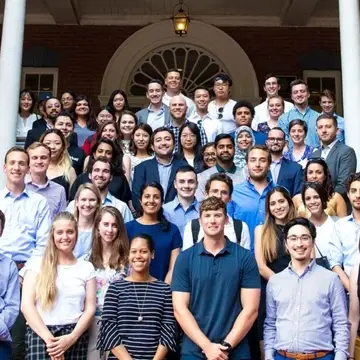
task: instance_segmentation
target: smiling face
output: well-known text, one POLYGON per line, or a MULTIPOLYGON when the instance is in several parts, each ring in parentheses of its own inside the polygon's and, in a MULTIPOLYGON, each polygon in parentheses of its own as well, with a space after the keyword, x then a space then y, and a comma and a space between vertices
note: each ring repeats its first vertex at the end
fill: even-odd
POLYGON ((5 165, 4 163, 3 170, 7 178, 7 182, 18 185, 23 185, 25 176, 28 172, 29 168, 29 159, 27 154, 19 151, 13 151, 7 155, 5 165))
POLYGON ((221 199, 226 205, 231 199, 231 197, 229 188, 228 184, 223 181, 213 180, 212 179, 208 193, 206 194, 208 198, 209 197, 213 196, 218 198, 221 199))
POLYGON ((311 260, 311 255, 314 245, 313 240, 308 229, 304 226, 300 225, 295 225, 289 229, 286 241, 285 243, 291 257, 292 261, 297 260, 295 261, 304 262, 311 260))
POLYGON ((270 98, 268 102, 268 110, 271 118, 273 119, 277 119, 283 114, 284 110, 283 102, 282 102, 280 98, 270 98))
POLYGON ((102 132, 101 137, 104 138, 114 141, 118 138, 118 134, 117 133, 115 124, 109 124, 104 127, 102 132))
POLYGON ((263 180, 267 176, 269 169, 270 166, 268 158, 268 154, 266 151, 259 149, 254 149, 249 152, 248 157, 247 165, 248 167, 249 175, 252 180, 259 181, 263 180))
POLYGON ((266 144, 268 148, 272 154, 277 154, 282 153, 283 150, 285 146, 285 134, 280 130, 273 129, 269 131, 268 135, 268 139, 266 140, 266 144))
POLYGON ((149 100, 151 104, 156 105, 160 104, 162 102, 162 98, 164 93, 163 88, 160 84, 156 83, 150 83, 148 86, 147 92, 146 95, 149 100))
POLYGON ((194 100, 196 107, 196 108, 200 113, 203 112, 207 112, 209 101, 210 103, 210 95, 208 91, 204 89, 199 89, 195 91, 194 96, 194 100))
POLYGON ((186 111, 187 111, 187 107, 185 99, 180 95, 178 95, 171 98, 169 108, 170 106, 170 113, 173 119, 180 120, 185 119, 186 111))
POLYGON ((321 108, 324 113, 330 113, 330 114, 334 112, 335 104, 334 100, 329 97, 325 96, 322 96, 320 100, 320 104, 321 108))
POLYGON ((170 90, 175 93, 179 92, 180 90, 181 77, 179 72, 175 72, 175 71, 173 72, 168 72, 168 73, 165 79, 165 84, 167 89, 170 90))
POLYGON ((289 204, 287 200, 281 192, 277 191, 275 191, 270 197, 269 202, 269 206, 270 214, 274 216, 275 219, 281 222, 285 220, 287 218, 290 209, 289 204))
POLYGON ((137 129, 133 135, 133 140, 135 145, 138 150, 144 151, 148 148, 150 141, 150 137, 149 133, 142 129, 137 129))
POLYGON ((233 161, 234 157, 235 151, 234 145, 230 139, 225 138, 219 141, 216 146, 216 155, 217 159, 223 162, 228 162, 233 161))
POLYGON ((158 157, 170 157, 174 149, 174 143, 173 138, 169 132, 167 131, 160 131, 154 135, 153 142, 153 149, 155 153, 158 157))
POLYGON ((75 246, 77 240, 77 236, 76 225, 73 221, 65 219, 60 219, 53 223, 53 236, 55 247, 60 251, 66 253, 71 253, 75 246))
POLYGON ((96 211, 98 207, 98 200, 95 194, 91 190, 87 189, 83 189, 80 193, 77 199, 75 199, 75 207, 77 207, 80 216, 86 217, 87 218, 91 218, 94 214, 96 211))
POLYGON ((337 128, 333 119, 328 119, 324 118, 317 121, 316 127, 317 129, 317 133, 321 141, 324 145, 328 145, 332 143, 336 138, 337 132, 337 128))
POLYGON ((30 160, 30 173, 33 174, 46 174, 46 172, 49 166, 50 162, 50 154, 48 149, 42 146, 40 146, 36 148, 28 151, 29 156, 30 160))
POLYGON ((216 151, 215 146, 208 146, 203 153, 203 158, 204 162, 208 168, 216 165, 216 151))
POLYGON ((84 117, 88 116, 88 115, 90 111, 89 103, 85 100, 81 100, 77 102, 76 105, 75 111, 76 115, 80 116, 84 116, 84 117))
POLYGON ((280 85, 279 87, 278 81, 276 77, 270 77, 265 81, 264 90, 268 98, 271 96, 276 95, 277 95, 279 90, 280 90, 280 85))
POLYGON ((111 214, 107 212, 105 212, 102 216, 98 226, 98 230, 101 238, 101 241, 105 243, 111 243, 115 241, 118 236, 119 232, 118 224, 116 218, 111 214))
POLYGON ((312 215, 318 216, 322 214, 323 210, 321 199, 319 195, 314 189, 310 188, 308 188, 305 192, 304 201, 305 199, 305 205, 312 215))
POLYGON ((290 134, 291 140, 292 138, 293 143, 299 145, 304 144, 306 135, 305 131, 303 126, 299 125, 293 125, 295 126, 291 127, 290 134))
POLYGON ((51 159, 55 161, 55 160, 59 158, 64 150, 63 144, 60 136, 54 133, 48 133, 44 138, 42 142, 46 145, 51 149, 51 159))
POLYGON ((74 125, 70 117, 66 116, 58 116, 54 125, 54 128, 60 130, 67 139, 73 132, 74 130, 74 125))
POLYGON ((310 164, 307 169, 307 181, 312 182, 318 182, 322 184, 324 183, 325 179, 325 175, 323 167, 319 164, 315 163, 311 164, 310 164))
POLYGON ((131 241, 130 249, 129 254, 129 263, 131 266, 133 271, 137 273, 145 273, 149 271, 150 262, 154 257, 154 252, 150 250, 147 240, 137 237, 131 241))
POLYGON ((193 151, 195 149, 196 145, 196 135, 191 131, 189 127, 185 127, 182 132, 180 137, 180 141, 183 149, 185 149, 189 151, 193 151))
POLYGON ((45 102, 45 113, 47 117, 48 118, 54 121, 57 117, 59 114, 61 110, 61 105, 59 100, 55 99, 50 99, 45 102))
POLYGON ((112 160, 113 154, 113 149, 111 145, 103 142, 101 143, 100 143, 96 150, 94 154, 94 158, 97 159, 101 156, 103 156, 107 158, 108 160, 112 160))
POLYGON ((101 110, 97 116, 96 120, 99 125, 103 124, 106 121, 112 121, 114 120, 113 116, 110 112, 106 110, 101 110))
POLYGON ((174 182, 174 186, 177 191, 178 196, 182 198, 183 199, 193 199, 195 195, 195 193, 197 186, 197 177, 195 173, 191 171, 187 171, 189 172, 178 172, 176 175, 174 182))
POLYGON ((20 109, 26 112, 29 112, 33 104, 33 101, 29 93, 23 93, 20 98, 20 109))
POLYGON ((125 136, 131 137, 133 131, 136 125, 136 122, 133 116, 128 114, 123 114, 121 117, 119 125, 121 133, 125 136))
POLYGON ((202 213, 199 220, 204 232, 207 236, 214 237, 218 236, 224 233, 224 228, 227 218, 222 208, 218 210, 207 210, 202 213))
POLYGON ((249 149, 252 146, 253 140, 252 136, 246 131, 241 131, 238 135, 237 139, 237 143, 239 148, 241 151, 245 151, 249 149))
POLYGON ((302 106, 303 106, 307 105, 310 94, 306 85, 304 84, 300 84, 298 85, 294 85, 291 90, 291 98, 295 105, 302 106))
POLYGON ((142 207, 143 211, 143 213, 149 215, 153 215, 158 213, 162 205, 161 193, 160 192, 157 188, 148 186, 144 191, 140 200, 140 203, 142 207))
POLYGON ((119 93, 117 94, 116 94, 113 100, 113 106, 115 110, 115 111, 120 112, 124 109, 125 103, 125 99, 123 95, 119 93))
POLYGON ((61 101, 62 106, 64 110, 71 110, 72 107, 74 103, 74 99, 72 95, 71 94, 66 92, 67 93, 62 94, 61 101))
POLYGON ((93 184, 101 191, 105 190, 111 181, 112 179, 110 167, 110 165, 111 164, 100 161, 96 161, 93 166, 91 174, 89 174, 89 177, 93 184))
POLYGON ((358 211, 360 211, 360 181, 353 181, 350 185, 350 187, 348 193, 348 197, 350 201, 352 208, 358 211))

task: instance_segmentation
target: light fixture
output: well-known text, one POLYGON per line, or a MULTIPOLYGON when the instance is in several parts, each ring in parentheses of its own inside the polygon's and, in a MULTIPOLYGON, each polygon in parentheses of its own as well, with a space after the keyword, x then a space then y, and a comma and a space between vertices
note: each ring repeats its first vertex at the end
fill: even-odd
POLYGON ((189 13, 189 9, 187 5, 183 4, 183 0, 179 0, 178 4, 174 6, 173 11, 173 17, 172 17, 175 33, 180 36, 185 35, 187 34, 190 21, 189 13), (187 8, 187 12, 183 9, 183 5, 187 8))

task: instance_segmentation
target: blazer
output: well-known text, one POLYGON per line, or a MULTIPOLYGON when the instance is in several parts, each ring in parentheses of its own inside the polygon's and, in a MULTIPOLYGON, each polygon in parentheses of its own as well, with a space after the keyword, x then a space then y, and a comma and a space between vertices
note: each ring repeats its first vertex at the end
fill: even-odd
MULTIPOLYGON (((338 141, 337 141, 331 149, 326 158, 326 162, 329 168, 332 179, 334 186, 335 191, 345 196, 346 192, 345 183, 350 174, 356 172, 357 158, 354 149, 338 141)), ((311 158, 321 157, 321 148, 318 148, 312 153, 311 158)))
MULTIPOLYGON (((157 181, 160 185, 160 178, 158 168, 158 161, 154 158, 144 161, 135 167, 134 175, 132 185, 132 199, 134 208, 139 212, 141 207, 140 206, 140 190, 143 184, 157 181)), ((176 194, 176 190, 174 187, 174 181, 176 172, 180 167, 188 165, 187 161, 174 157, 172 162, 170 176, 167 189, 164 189, 165 196, 164 203, 170 202, 175 199, 176 194)))
POLYGON ((290 193, 291 197, 301 193, 303 182, 303 171, 302 166, 295 162, 284 158, 281 160, 281 164, 277 183, 275 184, 285 187, 290 193))
MULTIPOLYGON (((148 107, 145 108, 136 112, 136 115, 139 123, 147 123, 149 112, 149 111, 148 107)), ((168 124, 170 124, 171 120, 169 108, 168 106, 164 105, 164 114, 165 122, 164 126, 168 124)))

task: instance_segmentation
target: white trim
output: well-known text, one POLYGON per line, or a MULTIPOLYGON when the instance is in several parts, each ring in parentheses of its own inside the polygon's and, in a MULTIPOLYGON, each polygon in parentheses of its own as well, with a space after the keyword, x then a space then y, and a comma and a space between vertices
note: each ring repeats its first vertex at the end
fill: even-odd
POLYGON ((46 75, 54 75, 53 82, 52 94, 55 98, 57 96, 58 80, 58 68, 53 68, 33 67, 24 67, 22 68, 21 81, 21 88, 25 88, 25 77, 27 74, 46 75))
POLYGON ((129 79, 132 73, 136 68, 140 61, 147 57, 154 50, 167 45, 176 43, 181 44, 188 44, 200 47, 206 50, 216 58, 220 59, 228 71, 233 80, 232 97, 235 99, 246 99, 254 103, 259 103, 259 90, 256 73, 250 60, 245 52, 236 41, 227 34, 214 26, 197 21, 191 22, 187 36, 181 37, 174 34, 172 21, 169 20, 150 25, 139 30, 125 40, 116 51, 110 60, 103 76, 99 100, 108 99, 112 91, 118 88, 125 89, 129 79))

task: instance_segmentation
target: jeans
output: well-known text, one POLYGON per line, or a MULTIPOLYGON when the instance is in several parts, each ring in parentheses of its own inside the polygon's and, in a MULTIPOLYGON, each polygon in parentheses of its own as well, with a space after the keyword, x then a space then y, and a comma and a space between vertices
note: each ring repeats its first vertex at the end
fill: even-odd
MULTIPOLYGON (((285 357, 281 355, 277 352, 275 354, 274 360, 294 360, 293 358, 285 357)), ((335 355, 334 352, 330 352, 330 353, 323 357, 317 359, 326 360, 334 360, 335 355)))
POLYGON ((0 359, 3 360, 10 360, 12 359, 11 354, 12 356, 11 346, 11 342, 5 341, 0 341, 0 359))

